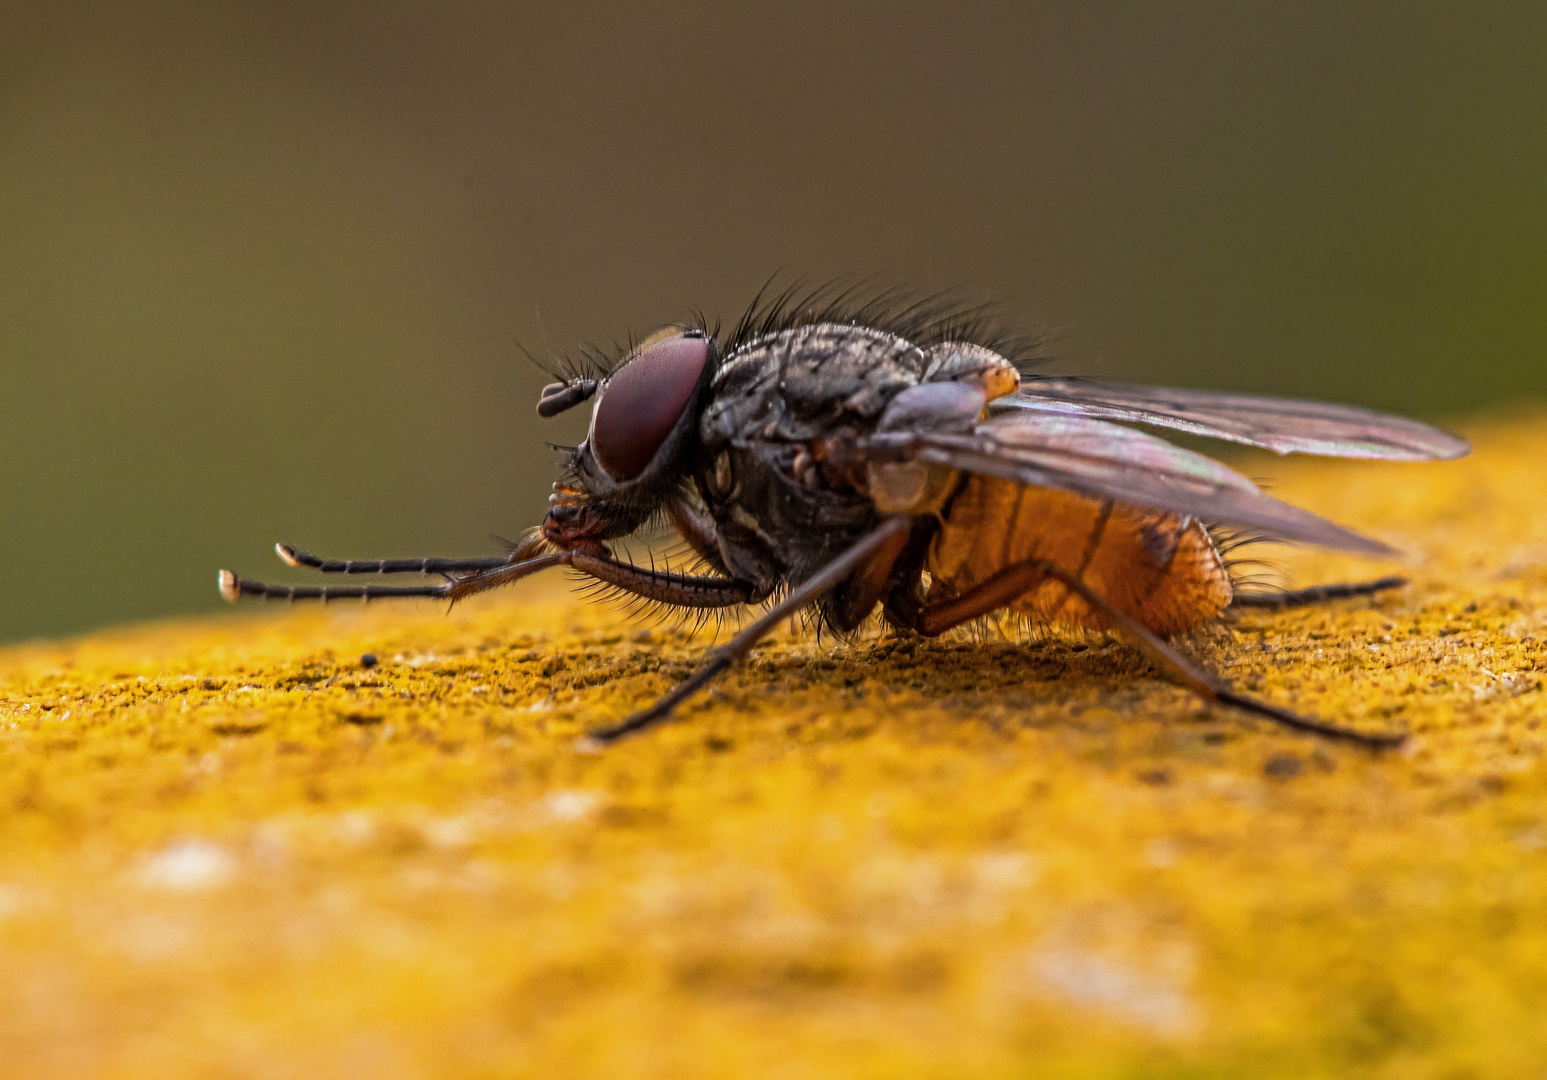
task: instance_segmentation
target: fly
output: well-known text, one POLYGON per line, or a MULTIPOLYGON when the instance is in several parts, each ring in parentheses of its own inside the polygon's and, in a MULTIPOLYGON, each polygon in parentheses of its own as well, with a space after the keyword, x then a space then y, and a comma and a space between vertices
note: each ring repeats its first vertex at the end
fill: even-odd
POLYGON ((753 308, 728 335, 702 322, 670 326, 611 361, 571 370, 544 390, 536 411, 547 418, 593 399, 589 434, 571 453, 542 525, 504 558, 331 561, 278 544, 284 562, 328 574, 434 574, 444 583, 416 586, 275 587, 219 572, 222 596, 303 599, 434 597, 456 600, 561 565, 648 601, 692 611, 766 605, 766 611, 661 700, 617 724, 590 732, 591 745, 603 745, 661 722, 784 620, 808 607, 839 634, 854 631, 877 610, 894 630, 932 636, 1005 610, 1037 622, 1124 634, 1158 668, 1201 697, 1306 732, 1378 747, 1398 745, 1403 734, 1356 730, 1244 695, 1182 654, 1168 640, 1235 608, 1294 605, 1374 593, 1406 584, 1401 577, 1278 593, 1240 592, 1224 552, 1227 534, 1305 543, 1374 556, 1393 554, 1388 546, 1270 496, 1222 463, 1129 425, 1168 429, 1289 453, 1391 460, 1447 459, 1467 454, 1467 443, 1420 422, 1355 407, 1232 393, 1159 388, 1021 373, 1011 348, 972 313, 931 301, 888 311, 890 296, 864 303, 789 292, 753 308), (664 518, 704 564, 702 575, 646 568, 617 557, 611 545, 664 518))

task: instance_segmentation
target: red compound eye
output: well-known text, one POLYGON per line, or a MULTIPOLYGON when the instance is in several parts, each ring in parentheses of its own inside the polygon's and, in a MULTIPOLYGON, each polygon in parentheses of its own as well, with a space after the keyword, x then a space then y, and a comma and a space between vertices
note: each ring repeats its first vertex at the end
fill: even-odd
POLYGON ((710 345, 707 337, 682 335, 663 340, 646 348, 608 380, 600 394, 594 410, 590 438, 591 451, 608 474, 618 480, 632 480, 644 471, 684 412, 707 363, 710 345))

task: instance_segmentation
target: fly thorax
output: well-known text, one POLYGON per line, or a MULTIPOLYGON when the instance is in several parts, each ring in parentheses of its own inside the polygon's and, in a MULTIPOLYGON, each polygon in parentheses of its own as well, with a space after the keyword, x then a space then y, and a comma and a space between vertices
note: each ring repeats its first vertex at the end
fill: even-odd
POLYGON ((925 351, 926 368, 922 381, 926 383, 941 383, 952 382, 972 385, 982 390, 988 402, 1013 393, 1019 389, 1021 380, 1018 369, 1002 355, 981 345, 959 342, 946 342, 925 351))

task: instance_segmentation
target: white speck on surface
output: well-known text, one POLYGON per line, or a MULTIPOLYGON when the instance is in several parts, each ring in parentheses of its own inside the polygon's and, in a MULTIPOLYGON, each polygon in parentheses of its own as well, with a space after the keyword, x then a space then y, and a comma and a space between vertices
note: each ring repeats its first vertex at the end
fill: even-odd
POLYGON ((1037 881, 1039 869, 1035 860, 1029 855, 1018 852, 1000 852, 980 855, 967 862, 972 887, 965 898, 964 913, 973 920, 991 922, 1006 917, 1017 898, 1027 894, 1037 881))
POLYGON ((152 887, 176 890, 195 890, 216 886, 227 880, 235 870, 235 860, 218 845, 205 840, 185 840, 175 842, 148 858, 140 867, 139 878, 142 883, 152 887))
POLYGON ((464 814, 463 816, 444 818, 433 818, 425 822, 422 827, 425 836, 433 846, 443 849, 457 849, 467 847, 475 841, 478 830, 475 823, 464 814))
POLYGON ((541 804, 544 812, 550 819, 558 821, 577 821, 589 816, 596 808, 598 801, 596 796, 588 792, 575 790, 553 792, 544 797, 541 804))
POLYGON ((995 889, 1014 889, 1028 886, 1035 882, 1037 868, 1033 859, 1024 853, 1010 852, 979 855, 970 862, 976 877, 981 884, 995 889))
POLYGON ((1071 946, 1052 945, 1032 950, 1025 959, 1026 971, 1037 992, 1077 1008, 1098 1012, 1114 1020, 1165 1037, 1187 1036, 1199 1026, 1198 1009, 1181 980, 1168 970, 1140 970, 1114 958, 1071 946))
POLYGON ((343 842, 351 846, 359 846, 369 842, 376 834, 376 823, 369 814, 357 810, 340 815, 334 825, 335 835, 343 842))

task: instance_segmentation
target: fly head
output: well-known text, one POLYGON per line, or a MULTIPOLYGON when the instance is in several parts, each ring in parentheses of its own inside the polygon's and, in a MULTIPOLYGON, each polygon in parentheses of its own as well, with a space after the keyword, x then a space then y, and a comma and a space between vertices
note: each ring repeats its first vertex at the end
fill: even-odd
POLYGON ((648 339, 602 380, 583 378, 547 386, 538 405, 539 416, 549 417, 594 397, 590 427, 585 440, 574 451, 564 479, 557 483, 543 527, 544 536, 558 547, 569 548, 627 535, 639 528, 686 479, 686 463, 696 436, 697 418, 719 355, 716 342, 700 329, 671 328, 648 339))

